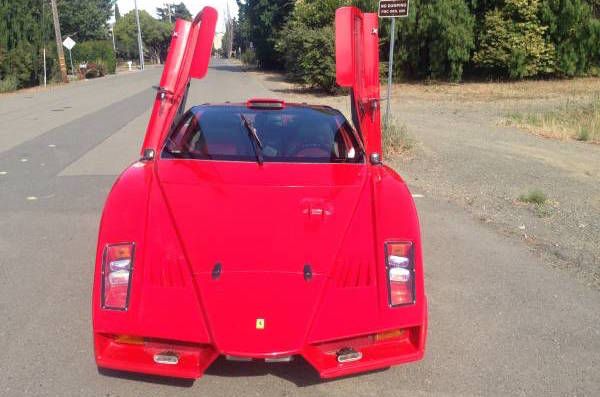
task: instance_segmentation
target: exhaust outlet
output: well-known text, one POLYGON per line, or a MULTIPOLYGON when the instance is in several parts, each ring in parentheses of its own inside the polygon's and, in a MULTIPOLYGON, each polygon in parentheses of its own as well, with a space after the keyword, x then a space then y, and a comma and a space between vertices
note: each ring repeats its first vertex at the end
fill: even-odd
POLYGON ((163 352, 154 355, 154 362, 158 364, 174 365, 178 364, 179 358, 177 354, 173 352, 163 352))
POLYGON ((361 352, 354 349, 350 347, 344 347, 336 352, 337 360, 340 363, 344 363, 353 362, 361 360, 363 356, 361 352))

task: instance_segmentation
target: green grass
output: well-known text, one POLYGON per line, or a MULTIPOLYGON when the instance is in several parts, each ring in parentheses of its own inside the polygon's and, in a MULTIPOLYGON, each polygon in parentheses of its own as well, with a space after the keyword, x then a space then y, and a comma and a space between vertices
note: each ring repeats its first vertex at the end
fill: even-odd
POLYGON ((382 140, 384 156, 389 157, 397 156, 411 150, 414 146, 414 142, 408 133, 408 129, 405 124, 400 124, 396 119, 390 119, 389 125, 384 125, 382 132, 382 140))
POLYGON ((523 128, 543 136, 562 139, 572 139, 589 142, 600 143, 600 94, 596 94, 584 101, 578 100, 567 100, 564 104, 557 108, 550 111, 546 111, 527 113, 515 113, 508 115, 508 124, 523 128))
POLYGON ((536 215, 541 218, 545 217, 550 216, 552 212, 551 207, 546 205, 548 203, 548 199, 545 193, 538 189, 534 189, 525 194, 520 195, 517 199, 521 202, 529 204, 533 204, 533 210, 536 215))
POLYGON ((548 199, 545 193, 538 189, 534 189, 527 193, 519 196, 519 201, 526 203, 536 204, 537 205, 541 205, 545 204, 548 199))

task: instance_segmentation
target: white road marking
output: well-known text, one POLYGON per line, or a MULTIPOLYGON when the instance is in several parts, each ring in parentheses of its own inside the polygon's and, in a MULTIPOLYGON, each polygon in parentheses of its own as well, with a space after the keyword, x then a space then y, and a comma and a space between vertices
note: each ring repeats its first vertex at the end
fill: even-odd
POLYGON ((8 174, 8 172, 6 171, 0 171, 0 176, 3 176, 8 174))
POLYGON ((54 144, 49 144, 48 147, 51 148, 56 148, 56 145, 54 144))
POLYGON ((28 196, 26 199, 26 200, 31 201, 39 200, 38 199, 38 197, 34 196, 28 196))
POLYGON ((28 160, 27 158, 26 158, 21 158, 20 161, 24 163, 29 161, 28 160))
POLYGON ((420 194, 412 194, 412 197, 415 198, 424 198, 424 195, 420 194))

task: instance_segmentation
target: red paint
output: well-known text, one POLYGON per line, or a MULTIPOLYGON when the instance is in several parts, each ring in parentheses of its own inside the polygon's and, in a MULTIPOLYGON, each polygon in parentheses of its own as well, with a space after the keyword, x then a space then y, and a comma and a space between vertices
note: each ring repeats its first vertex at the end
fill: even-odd
MULTIPOLYGON (((422 250, 418 218, 410 192, 401 178, 387 166, 369 164, 316 164, 210 161, 161 159, 159 153, 190 78, 203 76, 207 43, 212 43, 217 12, 207 7, 193 23, 178 21, 161 84, 167 95, 162 99, 158 93, 143 148, 157 151, 154 160, 134 163, 117 180, 106 202, 99 231, 92 305, 96 361, 99 367, 185 378, 198 378, 220 354, 261 359, 299 354, 325 378, 342 376, 422 359, 424 353, 427 324, 427 303, 424 288, 422 250), (135 252, 127 310, 102 309, 102 263, 105 246, 119 243, 135 243, 135 252), (384 249, 385 242, 413 242, 416 303, 391 308, 384 249), (362 352, 361 361, 338 364, 335 353, 345 346, 362 352), (154 354, 173 353, 179 358, 176 365, 154 363, 154 354)), ((376 16, 345 7, 337 12, 338 41, 338 82, 353 89, 358 120, 368 153, 381 153, 379 106, 359 107, 379 101, 379 83, 377 53, 376 16), (358 39, 348 47, 339 41, 349 35, 358 39)), ((284 101, 257 99, 246 104, 253 107, 257 102, 280 103, 284 101)))

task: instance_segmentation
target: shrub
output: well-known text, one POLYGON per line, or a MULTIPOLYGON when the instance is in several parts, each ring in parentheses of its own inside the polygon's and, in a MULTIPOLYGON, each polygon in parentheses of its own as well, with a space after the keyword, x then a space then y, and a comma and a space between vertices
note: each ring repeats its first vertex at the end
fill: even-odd
POLYGON ((429 69, 431 78, 446 78, 455 82, 460 81, 463 73, 463 65, 469 61, 471 52, 474 48, 474 19, 464 0, 437 0, 425 7, 423 11, 422 26, 423 32, 427 38, 430 64, 429 69))
POLYGON ((403 153, 409 150, 414 146, 412 138, 409 136, 407 127, 403 124, 401 124, 392 118, 390 120, 388 125, 384 125, 382 131, 382 140, 383 152, 385 157, 392 157, 403 153))
POLYGON ((558 74, 565 76, 582 75, 588 71, 595 55, 594 50, 598 48, 592 40, 594 35, 592 21, 592 12, 590 6, 582 0, 543 0, 540 10, 540 21, 548 27, 546 33, 547 41, 553 44, 556 50, 556 70, 558 74))
POLYGON ((506 0, 505 5, 500 9, 489 11, 485 16, 483 24, 479 50, 474 54, 473 61, 479 67, 513 78, 521 78, 534 76, 540 74, 549 74, 554 72, 554 64, 555 50, 553 45, 545 42, 544 37, 547 27, 542 25, 536 16, 540 6, 538 0, 506 0))
POLYGON ((283 59, 288 76, 291 80, 308 87, 321 89, 332 92, 336 89, 333 28, 329 26, 315 29, 311 29, 301 23, 295 21, 288 24, 284 30, 282 38, 278 44, 277 48, 284 53, 283 59))
POLYGON ((256 54, 254 50, 252 49, 248 49, 243 52, 241 56, 241 60, 244 64, 252 66, 255 66, 257 62, 256 54))
POLYGON ((542 191, 538 189, 534 189, 526 194, 523 194, 519 196, 518 200, 525 203, 529 203, 534 204, 540 206, 546 203, 547 200, 547 196, 542 191))
POLYGON ((16 76, 12 75, 8 75, 3 78, 0 82, 0 93, 4 93, 11 92, 17 90, 18 86, 18 80, 16 76))
POLYGON ((80 43, 73 48, 73 61, 76 68, 79 63, 88 63, 88 70, 90 64, 93 63, 97 64, 102 63, 104 70, 104 74, 114 74, 116 70, 116 58, 111 41, 88 41, 80 43))
POLYGON ((458 82, 462 77, 464 65, 469 61, 474 45, 474 30, 475 20, 464 0, 414 0, 411 4, 408 18, 400 23, 395 60, 394 74, 423 78, 447 79, 458 82))

